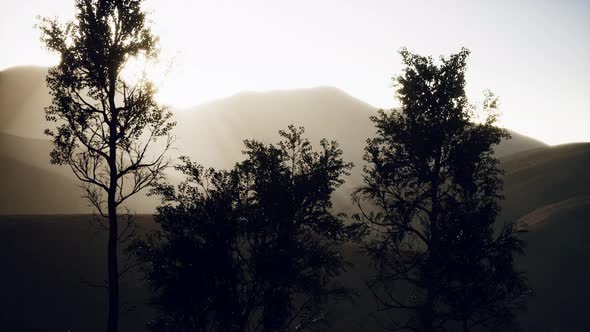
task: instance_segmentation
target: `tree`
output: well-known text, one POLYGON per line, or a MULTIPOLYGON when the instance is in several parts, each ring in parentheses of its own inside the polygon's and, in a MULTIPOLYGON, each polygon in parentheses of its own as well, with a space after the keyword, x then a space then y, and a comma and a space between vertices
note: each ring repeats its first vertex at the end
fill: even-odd
POLYGON ((389 328, 396 330, 441 331, 449 327, 466 331, 478 328, 506 328, 512 322, 514 309, 521 305, 527 289, 524 277, 514 269, 513 254, 523 252, 523 245, 513 224, 496 227, 502 181, 493 149, 503 138, 509 138, 508 132, 495 126, 497 101, 491 93, 486 93, 483 110, 486 116, 483 122, 475 122, 475 108, 468 103, 464 90, 466 63, 469 51, 465 49, 435 63, 431 57, 423 57, 402 49, 401 54, 405 68, 396 81, 402 110, 390 112, 381 111, 371 118, 377 129, 377 137, 368 140, 365 155, 364 184, 352 195, 362 211, 357 217, 371 233, 366 247, 376 266, 377 276, 368 283, 383 310, 396 310, 397 317, 389 328))
POLYGON ((63 24, 54 19, 43 19, 39 26, 42 33, 42 40, 48 48, 62 56, 59 64, 49 70, 47 81, 52 97, 52 104, 45 109, 47 121, 57 122, 57 129, 45 131, 52 138, 54 145, 50 160, 53 164, 68 165, 83 185, 85 196, 97 211, 101 218, 108 219, 108 234, 108 331, 117 331, 119 310, 119 271, 117 253, 118 241, 126 236, 129 228, 125 226, 120 232, 117 213, 127 199, 161 178, 168 163, 165 154, 172 142, 170 131, 174 124, 169 121, 171 113, 156 104, 154 98, 155 88, 145 78, 132 85, 121 78, 121 72, 128 60, 140 55, 153 59, 157 53, 157 40, 145 25, 145 14, 141 9, 142 0, 76 0, 76 21, 63 24), (161 137, 166 140, 159 153, 150 152, 150 147, 161 137))
POLYGON ((326 299, 348 295, 346 290, 332 280, 345 266, 336 246, 345 238, 345 227, 341 218, 331 212, 330 194, 343 182, 342 177, 353 166, 341 160, 342 152, 335 142, 322 141, 320 152, 314 152, 308 140, 302 137, 303 129, 290 126, 288 131, 279 131, 283 139, 278 145, 268 145, 255 141, 245 141, 247 158, 228 171, 207 170, 187 159, 178 167, 188 178, 176 188, 167 184, 156 186, 155 192, 163 197, 163 205, 159 207, 156 220, 162 228, 144 240, 136 241, 133 251, 145 265, 146 276, 155 293, 155 302, 160 309, 161 317, 151 326, 160 331, 290 331, 316 327, 325 320, 326 313, 323 304, 326 299))

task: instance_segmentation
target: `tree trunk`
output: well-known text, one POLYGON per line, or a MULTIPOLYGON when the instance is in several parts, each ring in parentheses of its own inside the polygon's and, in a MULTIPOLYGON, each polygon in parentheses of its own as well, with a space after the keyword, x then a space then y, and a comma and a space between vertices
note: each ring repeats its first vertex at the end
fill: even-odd
MULTIPOLYGON (((110 174, 111 172, 110 186, 108 194, 108 207, 109 227, 108 250, 108 254, 107 258, 108 264, 108 332, 118 332, 119 301, 119 283, 118 260, 117 254, 118 240, 118 233, 117 210, 115 198, 116 194, 116 177, 117 173, 115 159, 111 157, 110 174)), ((111 155, 115 155, 115 148, 111 146, 111 155)))
POLYGON ((431 208, 429 218, 430 242, 428 250, 429 251, 424 273, 426 296, 425 302, 420 315, 421 323, 421 331, 428 332, 434 331, 435 317, 435 292, 437 291, 436 282, 440 263, 438 257, 441 239, 440 238, 438 223, 440 207, 439 196, 439 189, 441 162, 441 152, 439 147, 435 156, 434 165, 431 176, 430 190, 431 208))
POLYGON ((108 332, 118 332, 119 310, 119 279, 117 249, 118 245, 118 233, 117 210, 116 198, 118 169, 117 168, 117 134, 118 114, 115 103, 115 84, 116 76, 114 71, 110 71, 110 78, 109 102, 112 114, 111 121, 109 124, 109 162, 110 179, 108 195, 109 238, 108 239, 108 288, 109 292, 108 299, 108 332))
POLYGON ((427 332, 434 332, 434 305, 430 290, 427 290, 428 292, 427 298, 422 309, 420 313, 420 331, 427 332))
POLYGON ((108 196, 109 224, 108 253, 108 332, 118 332, 119 301, 119 283, 118 260, 117 254, 118 238, 118 227, 114 193, 109 192, 108 196))

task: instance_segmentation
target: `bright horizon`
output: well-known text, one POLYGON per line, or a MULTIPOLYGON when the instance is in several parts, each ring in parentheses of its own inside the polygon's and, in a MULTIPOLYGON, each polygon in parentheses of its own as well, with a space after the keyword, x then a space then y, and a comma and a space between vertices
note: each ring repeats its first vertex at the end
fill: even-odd
MULTIPOLYGON (((537 2, 533 1, 510 2, 506 1, 489 2, 449 1, 444 4, 440 2, 417 1, 410 4, 400 1, 372 0, 328 1, 200 1, 178 0, 172 5, 162 0, 146 0, 146 8, 150 11, 153 30, 160 38, 161 57, 158 66, 150 66, 149 75, 160 88, 157 100, 181 109, 245 91, 263 91, 324 86, 333 86, 376 107, 389 108, 396 106, 391 77, 400 73, 401 60, 397 52, 403 46, 422 55, 450 55, 465 46, 472 51, 468 61, 467 92, 473 102, 482 99, 482 91, 488 88, 500 97, 503 126, 551 144, 590 140, 590 3, 582 1, 537 2)), ((0 13, 0 43, 5 46, 0 56, 0 70, 21 65, 51 66, 58 59, 45 51, 33 26, 37 15, 72 19, 73 1, 22 0, 3 4, 0 13)))

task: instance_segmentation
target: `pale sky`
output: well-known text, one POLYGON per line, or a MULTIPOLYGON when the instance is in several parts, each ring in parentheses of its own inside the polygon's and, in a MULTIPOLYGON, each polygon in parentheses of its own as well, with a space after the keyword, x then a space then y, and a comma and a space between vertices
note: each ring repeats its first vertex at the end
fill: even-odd
MULTIPOLYGON (((150 73, 160 88, 159 101, 182 108, 245 91, 260 91, 321 86, 334 86, 377 107, 386 108, 396 105, 390 78, 400 72, 401 60, 397 52, 403 46, 420 54, 438 56, 456 52, 463 46, 471 50, 467 83, 468 95, 475 101, 480 100, 484 89, 489 88, 500 97, 502 113, 501 125, 551 144, 590 140, 590 1, 486 1, 306 0, 287 1, 275 0, 217 0, 207 1, 185 0, 147 0, 146 6, 151 12, 153 30, 161 39, 161 63, 150 73)), ((0 0, 0 69, 18 65, 53 65, 57 59, 44 50, 39 40, 39 34, 33 27, 36 15, 73 17, 73 2, 69 0, 0 0)))

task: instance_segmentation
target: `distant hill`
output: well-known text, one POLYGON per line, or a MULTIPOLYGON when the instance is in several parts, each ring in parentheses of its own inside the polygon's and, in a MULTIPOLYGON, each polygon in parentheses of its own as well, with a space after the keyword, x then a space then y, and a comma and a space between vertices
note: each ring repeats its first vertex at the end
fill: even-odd
POLYGON ((590 268, 584 262, 590 261, 590 180, 590 143, 577 143, 536 149, 514 154, 501 159, 501 166, 506 172, 504 178, 505 183, 504 192, 506 198, 502 203, 503 208, 501 221, 517 221, 529 231, 523 235, 526 245, 526 255, 518 258, 518 265, 521 270, 527 272, 531 286, 536 294, 529 302, 529 310, 520 316, 528 331, 582 331, 587 324, 587 299, 590 292, 587 281, 590 277, 590 268))
MULTIPOLYGON (((370 105, 361 101, 338 89, 331 87, 317 87, 307 89, 260 92, 246 92, 191 108, 174 114, 178 123, 176 133, 182 146, 196 156, 202 153, 210 153, 211 158, 202 158, 206 160, 213 160, 213 164, 227 162, 228 156, 232 154, 239 155, 242 140, 253 138, 274 142, 278 137, 277 130, 286 128, 289 124, 305 127, 308 137, 316 143, 322 138, 339 141, 346 158, 357 163, 361 160, 366 139, 375 135, 375 129, 369 117, 376 114, 377 109, 370 105), (211 144, 218 145, 218 149, 206 152, 211 144)), ((539 141, 511 131, 513 139, 501 143, 496 149, 497 156, 503 156, 517 152, 548 146, 539 141)))
MULTIPOLYGON (((255 138, 267 142, 276 142, 279 138, 277 131, 285 128, 290 124, 305 127, 307 136, 316 146, 322 138, 338 141, 343 151, 345 160, 353 162, 355 166, 346 182, 336 195, 336 200, 349 204, 349 193, 360 184, 363 162, 362 158, 367 138, 374 137, 375 129, 369 117, 377 113, 377 109, 336 88, 327 87, 267 92, 247 92, 194 107, 175 114, 175 118, 178 123, 175 131, 179 153, 187 155, 206 166, 223 167, 230 167, 237 161, 242 159, 243 140, 255 138)), ((541 142, 511 131, 513 138, 496 146, 496 155, 501 156, 547 146, 541 142)))
POLYGON ((523 235, 526 245, 525 251, 526 255, 518 258, 517 263, 519 268, 527 273, 530 285, 534 292, 534 296, 529 302, 528 310, 520 316, 524 326, 530 331, 588 331, 588 297, 590 293, 588 282, 590 278, 590 240, 590 201, 587 197, 566 201, 571 204, 559 204, 559 207, 537 219, 537 223, 528 226, 528 232, 523 235))
POLYGON ((507 156, 513 154, 537 148, 548 147, 545 143, 535 139, 518 133, 513 131, 509 131, 511 135, 511 139, 505 140, 500 144, 494 148, 495 154, 499 157, 507 156))
MULTIPOLYGON (((219 129, 229 142, 246 138, 274 138, 276 131, 292 123, 305 126, 310 137, 343 140, 343 146, 354 140, 360 142, 359 147, 364 144, 364 137, 372 136, 373 130, 367 115, 375 114, 376 108, 355 98, 336 88, 330 87, 264 92, 246 92, 193 107, 184 111, 176 112, 179 127, 189 131, 179 129, 179 137, 194 138, 208 138, 207 134, 194 133, 198 131, 217 134, 219 129), (183 135, 187 132, 192 134, 183 135)), ((44 118, 43 108, 52 103, 45 80, 47 67, 13 67, 0 72, 0 132, 28 138, 45 138, 43 131, 48 125, 44 118)), ((546 145, 531 138, 512 132, 513 139, 499 147, 498 154, 505 155, 546 145)))
POLYGON ((279 137, 277 132, 291 124, 305 127, 307 137, 316 144, 323 138, 338 141, 345 154, 345 158, 354 161, 362 154, 366 139, 374 135, 375 131, 369 119, 377 111, 373 107, 337 89, 329 87, 316 88, 258 93, 254 92, 241 93, 231 97, 211 102, 174 114, 178 124, 175 132, 183 150, 194 156, 205 154, 201 159, 216 166, 228 167, 241 158, 242 140, 252 138, 269 142, 276 142, 279 137))
POLYGON ((24 213, 35 214, 54 214, 91 212, 86 203, 80 198, 82 193, 78 184, 71 179, 22 162, 0 156, 0 174, 2 174, 2 190, 0 190, 0 213, 5 214, 20 214, 24 213))
POLYGON ((3 133, 0 132, 0 156, 1 156, 13 159, 25 164, 46 170, 52 172, 57 172, 64 175, 71 175, 71 170, 66 166, 51 165, 49 153, 52 148, 52 143, 46 139, 38 139, 26 138, 3 133))
MULTIPOLYGON (((362 167, 362 157, 366 139, 375 135, 375 130, 368 117, 377 113, 375 108, 334 87, 316 87, 318 88, 264 92, 246 92, 193 107, 187 110, 174 112, 178 124, 174 131, 177 138, 175 151, 171 151, 171 156, 187 155, 194 160, 207 166, 227 168, 243 158, 242 152, 244 139, 256 139, 268 142, 276 142, 279 136, 277 132, 291 124, 305 127, 307 135, 316 146, 322 138, 338 141, 344 153, 344 158, 355 163, 352 174, 335 199, 341 207, 349 203, 349 192, 359 184, 362 167)), ((46 68, 36 67, 17 67, 0 71, 0 157, 18 161, 26 165, 45 170, 49 175, 58 174, 78 183, 68 168, 48 164, 51 144, 41 132, 52 124, 45 122, 43 108, 51 103, 45 82, 46 68)), ((543 147, 543 143, 513 132, 513 139, 498 146, 496 154, 501 155, 543 147)), ((152 213, 158 200, 141 196, 134 199, 130 205, 137 212, 152 213)), ((5 175, 0 174, 0 181, 17 186, 27 180, 15 178, 5 180, 5 175)), ((10 190, 26 190, 23 188, 13 188, 10 190)), ((56 211, 44 210, 46 214, 56 211)), ((21 213, 32 213, 24 209, 21 213)), ((0 208, 0 214, 7 212, 0 208)))
POLYGON ((48 127, 44 116, 44 107, 49 106, 51 102, 51 98, 45 80, 47 73, 47 68, 43 67, 15 67, 0 71, 0 132, 31 138, 46 138, 43 133, 44 129, 48 127))
MULTIPOLYGON (((68 166, 50 165, 49 153, 52 146, 48 140, 26 138, 0 133, 0 178, 3 188, 0 194, 0 214, 54 214, 91 213, 94 209, 81 197, 83 192, 80 187, 80 182, 74 175, 68 166)), ((152 213, 159 202, 158 198, 140 195, 129 199, 127 206, 135 212, 152 213)))
POLYGON ((501 158, 501 166, 506 172, 504 176, 505 185, 504 190, 505 200, 503 204, 504 211, 501 217, 505 220, 517 220, 536 210, 552 206, 553 211, 557 208, 564 208, 578 205, 585 201, 585 197, 590 195, 590 143, 575 143, 526 151, 501 158))

